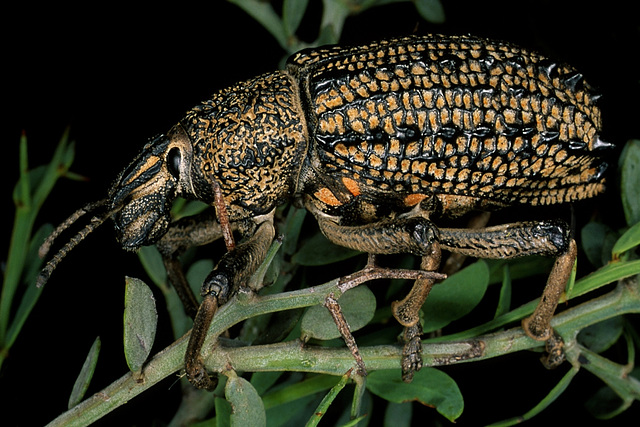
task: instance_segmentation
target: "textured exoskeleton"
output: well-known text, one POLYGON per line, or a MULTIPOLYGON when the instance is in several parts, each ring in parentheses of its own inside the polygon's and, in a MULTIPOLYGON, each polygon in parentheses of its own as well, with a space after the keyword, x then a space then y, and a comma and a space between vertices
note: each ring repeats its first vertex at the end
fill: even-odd
MULTIPOLYGON (((201 364, 200 351, 208 326, 218 306, 225 303, 261 263, 274 236, 274 210, 279 204, 296 200, 316 217, 324 235, 336 244, 373 254, 410 253, 422 257, 421 268, 432 272, 439 268, 442 250, 483 258, 508 258, 536 254, 557 258, 537 310, 522 323, 527 334, 540 341, 552 338, 550 322, 576 257, 576 245, 567 224, 560 221, 525 222, 475 229, 440 229, 431 221, 443 216, 454 217, 476 210, 490 210, 513 205, 545 205, 575 201, 598 195, 604 188, 602 150, 611 146, 600 139, 601 119, 593 90, 573 68, 509 44, 468 37, 431 36, 400 38, 352 48, 332 47, 301 51, 289 59, 285 70, 268 73, 223 90, 187 113, 171 130, 148 143, 131 165, 120 174, 109 193, 107 212, 94 223, 113 216, 121 245, 129 250, 156 243, 163 255, 171 282, 176 286, 188 312, 196 315, 185 363, 188 378, 198 387, 211 388, 214 384, 201 364), (245 237, 237 246, 227 240, 228 250, 203 284, 201 306, 189 290, 180 267, 179 256, 186 248, 211 242, 236 229, 245 237), (215 213, 170 223, 169 209, 177 196, 200 200, 215 206, 215 213)), ((405 328, 403 370, 406 381, 421 367, 419 311, 434 282, 430 279, 418 279, 406 298, 393 304, 393 314, 405 328)), ((44 270, 39 282, 44 282, 65 251, 44 270)))

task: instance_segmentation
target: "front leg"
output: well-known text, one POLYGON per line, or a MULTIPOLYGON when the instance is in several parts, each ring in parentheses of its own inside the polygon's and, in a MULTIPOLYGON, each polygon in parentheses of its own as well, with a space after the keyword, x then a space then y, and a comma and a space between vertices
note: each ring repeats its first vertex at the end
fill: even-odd
POLYGON ((188 316, 194 318, 198 309, 198 302, 189 285, 184 274, 180 257, 186 250, 192 247, 208 244, 222 237, 222 229, 212 208, 197 215, 183 218, 173 223, 168 231, 157 244, 158 249, 161 254, 168 278, 180 299, 188 316))
POLYGON ((223 256, 215 268, 205 280, 201 289, 203 300, 197 312, 189 340, 185 357, 185 367, 187 378, 195 387, 213 390, 217 384, 217 379, 209 377, 201 357, 201 351, 213 317, 220 306, 224 305, 249 279, 264 260, 275 235, 273 213, 268 216, 261 218, 262 222, 257 225, 255 231, 249 238, 237 245, 223 256))

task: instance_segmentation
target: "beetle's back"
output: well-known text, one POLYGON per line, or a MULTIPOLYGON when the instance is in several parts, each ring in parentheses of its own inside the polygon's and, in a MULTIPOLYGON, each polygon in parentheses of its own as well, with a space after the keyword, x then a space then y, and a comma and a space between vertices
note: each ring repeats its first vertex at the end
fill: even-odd
POLYGON ((592 89, 573 68, 553 62, 539 55, 511 45, 471 38, 434 36, 426 38, 408 37, 349 49, 331 48, 304 51, 289 59, 289 71, 296 74, 306 95, 307 121, 315 150, 309 152, 317 166, 338 181, 357 183, 359 193, 402 194, 407 205, 422 200, 418 195, 430 194, 470 201, 470 205, 551 204, 588 198, 603 190, 603 175, 606 165, 596 152, 609 145, 599 139, 601 119, 592 89))

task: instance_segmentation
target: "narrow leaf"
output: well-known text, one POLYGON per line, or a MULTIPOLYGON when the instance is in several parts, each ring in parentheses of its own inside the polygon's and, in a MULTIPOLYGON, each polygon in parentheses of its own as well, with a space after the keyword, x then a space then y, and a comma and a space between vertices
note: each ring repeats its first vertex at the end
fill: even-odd
POLYGON ((230 419, 232 411, 231 404, 225 399, 221 397, 216 397, 214 401, 215 415, 215 427, 226 427, 230 426, 230 419))
POLYGON ((75 382, 68 402, 68 407, 69 409, 77 405, 83 398, 88 388, 96 367, 101 346, 101 341, 98 336, 94 341, 92 345, 85 361, 81 369, 80 373, 75 382))
POLYGON ((522 416, 517 417, 492 424, 490 427, 504 427, 518 425, 523 422, 531 419, 543 411, 552 403, 567 389, 573 378, 579 371, 578 369, 570 369, 567 373, 537 405, 522 416))
POLYGON ((512 283, 509 264, 505 264, 503 274, 503 278, 502 285, 500 291, 499 299, 494 318, 497 318, 509 312, 511 305, 512 287, 512 283))
POLYGON ((232 409, 232 413, 230 417, 230 426, 266 426, 266 415, 264 405, 262 400, 253 386, 244 378, 233 375, 228 378, 225 388, 225 396, 231 405, 232 409))
POLYGON ((640 221, 626 231, 616 242, 613 247, 612 252, 613 259, 619 258, 621 254, 639 245, 640 245, 640 221))
POLYGON ((572 298, 580 296, 613 282, 636 274, 640 274, 640 260, 613 262, 608 264, 592 273, 576 281, 571 292, 567 297, 572 298))
POLYGON ((124 348, 126 361, 131 371, 135 373, 140 373, 143 365, 150 353, 155 338, 157 322, 157 314, 155 300, 149 287, 142 281, 138 279, 127 277, 126 280, 125 299, 124 322, 124 348))
POLYGON ((350 377, 351 371, 349 371, 344 375, 343 375, 335 386, 331 388, 322 400, 307 423, 307 427, 317 426, 324 415, 337 396, 347 383, 350 377))
POLYGON ((142 246, 137 253, 143 267, 154 283, 164 283, 166 279, 166 271, 160 254, 156 246, 142 246))
POLYGON ((411 401, 417 401, 427 406, 433 407, 442 415, 453 422, 461 415, 464 407, 463 398, 457 385, 453 379, 443 372, 433 368, 426 367, 415 373, 413 381, 409 383, 402 382, 400 370, 384 370, 371 372, 368 376, 366 385, 370 392, 390 402, 401 403, 411 401))
POLYGON ((328 375, 317 375, 299 382, 294 383, 270 392, 264 396, 264 405, 267 409, 279 406, 290 402, 294 402, 306 397, 311 396, 329 389, 336 384, 335 377, 328 375))
POLYGON ((23 275, 26 286, 19 305, 13 317, 7 334, 6 343, 7 347, 11 347, 19 334, 23 326, 39 298, 43 290, 34 285, 36 277, 39 272, 43 262, 37 254, 39 246, 44 239, 49 235, 53 228, 50 224, 45 224, 35 233, 29 244, 29 248, 26 256, 23 275))
POLYGON ((273 37, 277 40, 283 49, 287 50, 287 36, 280 18, 273 9, 272 5, 266 2, 255 0, 229 0, 230 2, 235 4, 244 10, 248 14, 262 25, 265 29, 269 31, 273 37))
POLYGON ((306 10, 308 4, 308 0, 285 0, 283 3, 283 24, 286 35, 289 37, 293 36, 297 30, 306 10))
POLYGON ((285 223, 285 228, 283 231, 284 236, 283 245, 283 252, 288 255, 293 255, 297 249, 298 239, 307 211, 303 209, 299 209, 292 206, 289 209, 285 223))
POLYGON ((346 18, 350 15, 350 10, 347 2, 339 1, 323 1, 323 12, 320 27, 320 35, 314 43, 315 45, 330 44, 334 44, 339 42, 346 18))
MULTIPOLYGON (((363 327, 371 321, 375 312, 376 304, 376 300, 374 294, 366 286, 361 285, 346 292, 337 300, 352 333, 363 327)), ((339 338, 341 335, 327 308, 320 305, 310 307, 303 316, 301 324, 302 336, 324 340, 339 338)))

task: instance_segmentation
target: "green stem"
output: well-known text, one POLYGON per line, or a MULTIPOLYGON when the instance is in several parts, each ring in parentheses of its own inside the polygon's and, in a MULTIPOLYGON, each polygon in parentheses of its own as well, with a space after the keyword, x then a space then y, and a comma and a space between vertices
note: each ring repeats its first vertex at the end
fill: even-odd
MULTIPOLYGON (((295 371, 321 373, 341 376, 355 364, 349 349, 305 346, 298 340, 268 345, 245 347, 213 347, 218 334, 246 318, 265 313, 309 306, 321 303, 329 292, 337 292, 337 280, 316 287, 274 295, 236 299, 222 308, 215 316, 204 348, 213 348, 204 358, 208 369, 221 371, 228 368, 230 363, 236 371, 295 371)), ((90 424, 182 368, 188 336, 187 334, 151 359, 143 372, 143 382, 137 382, 131 374, 127 374, 100 392, 60 416, 49 425, 56 426, 80 426, 90 424)), ((459 342, 424 343, 423 356, 425 366, 439 366, 496 357, 517 351, 539 347, 544 343, 529 339, 520 327, 459 342)), ((623 314, 640 312, 640 291, 637 283, 621 283, 615 289, 607 294, 564 312, 554 318, 553 325, 561 335, 569 335, 585 327, 611 317, 623 314)), ((400 368, 401 349, 398 345, 364 347, 359 349, 369 371, 400 368)))

